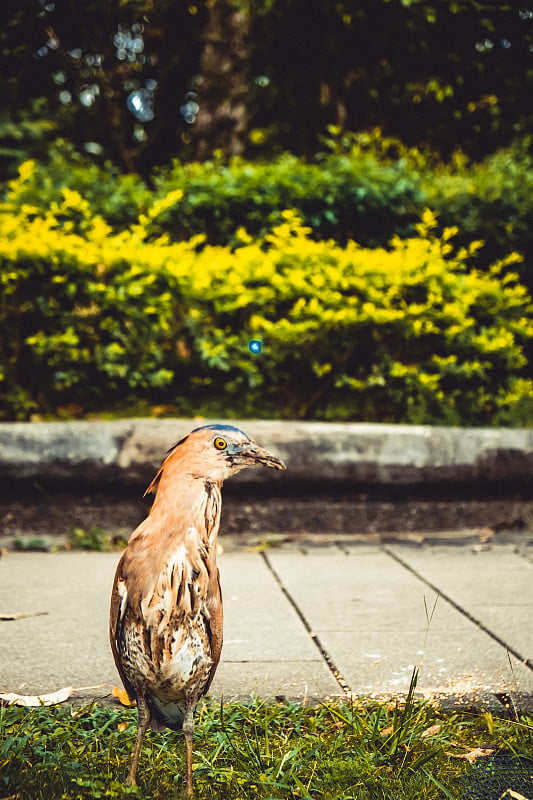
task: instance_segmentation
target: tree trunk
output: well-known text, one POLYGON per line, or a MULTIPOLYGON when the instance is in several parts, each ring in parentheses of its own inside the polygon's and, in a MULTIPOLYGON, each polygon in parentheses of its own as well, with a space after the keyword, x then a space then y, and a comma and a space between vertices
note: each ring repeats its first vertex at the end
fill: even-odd
POLYGON ((225 155, 237 155, 244 151, 248 121, 247 106, 248 84, 247 77, 249 46, 248 34, 249 16, 246 11, 237 9, 231 0, 212 0, 205 35, 205 42, 201 62, 201 75, 197 90, 199 108, 192 132, 193 140, 196 144, 196 154, 199 159, 209 158, 217 150, 222 150, 225 155))

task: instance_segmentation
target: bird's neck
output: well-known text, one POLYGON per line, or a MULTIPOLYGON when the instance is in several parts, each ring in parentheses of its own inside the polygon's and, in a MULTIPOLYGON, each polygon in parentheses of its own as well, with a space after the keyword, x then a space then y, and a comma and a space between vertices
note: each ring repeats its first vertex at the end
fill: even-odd
POLYGON ((191 528, 195 528, 204 543, 210 550, 216 538, 220 521, 221 503, 220 483, 209 481, 202 477, 197 477, 186 472, 162 472, 154 501, 149 516, 154 522, 157 517, 160 524, 159 529, 167 531, 169 536, 179 542, 191 528))
POLYGON ((182 473, 176 474, 171 478, 163 473, 158 480, 156 496, 149 514, 132 535, 122 561, 122 573, 128 576, 128 592, 132 603, 151 602, 151 598, 163 596, 171 582, 175 567, 179 566, 178 574, 188 576, 193 573, 204 574, 204 598, 212 610, 220 600, 217 563, 217 537, 220 518, 221 500, 220 485, 182 473))

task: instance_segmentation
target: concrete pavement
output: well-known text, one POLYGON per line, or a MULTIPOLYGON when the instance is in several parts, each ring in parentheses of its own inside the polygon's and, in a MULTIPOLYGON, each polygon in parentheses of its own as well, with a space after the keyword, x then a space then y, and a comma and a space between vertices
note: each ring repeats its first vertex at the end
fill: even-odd
MULTIPOLYGON (((222 553, 219 559, 225 611, 225 638, 222 660, 210 692, 215 696, 246 698, 253 695, 304 700, 344 697, 349 693, 362 697, 389 696, 407 691, 414 666, 419 666, 418 692, 447 702, 533 705, 533 538, 524 534, 511 543, 484 545, 337 544, 322 546, 270 548, 264 552, 237 550, 222 553)), ((75 698, 106 697, 119 682, 107 640, 108 600, 118 553, 8 553, 0 557, 0 691, 42 695, 70 685, 78 689, 75 698)))

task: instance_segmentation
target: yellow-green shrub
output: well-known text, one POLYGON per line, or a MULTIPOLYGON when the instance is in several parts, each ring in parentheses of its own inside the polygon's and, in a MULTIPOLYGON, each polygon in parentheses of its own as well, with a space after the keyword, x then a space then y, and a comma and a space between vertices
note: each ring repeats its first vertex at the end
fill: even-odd
POLYGON ((350 241, 344 248, 331 241, 314 241, 293 211, 284 212, 282 223, 262 239, 253 240, 242 230, 235 249, 205 245, 200 236, 188 242, 148 241, 146 231, 165 207, 155 203, 131 229, 115 235, 101 218, 94 217, 78 193, 70 189, 49 213, 40 216, 32 206, 2 207, 0 211, 0 386, 3 418, 24 418, 33 413, 55 413, 59 407, 76 406, 81 413, 121 407, 132 398, 168 405, 174 413, 296 417, 460 424, 530 424, 533 420, 533 386, 526 374, 524 344, 533 332, 530 298, 511 270, 514 255, 483 273, 470 267, 477 245, 453 253, 453 229, 436 238, 432 214, 427 212, 415 238, 393 241, 389 249, 366 250, 350 241), (250 339, 262 340, 262 352, 256 356, 249 351, 250 339))
MULTIPOLYGON (((269 163, 241 161, 174 164, 150 176, 151 190, 139 176, 121 174, 111 165, 97 166, 64 142, 55 142, 46 161, 24 163, 21 168, 23 179, 14 182, 4 190, 14 210, 33 205, 37 216, 53 209, 60 222, 64 191, 78 191, 90 209, 90 214, 103 217, 115 233, 128 229, 144 213, 146 240, 167 234, 174 241, 188 240, 191 236, 205 235, 206 243, 235 246, 238 228, 245 227, 253 237, 262 237, 281 221, 281 211, 295 208, 315 239, 333 239, 343 244, 351 238, 367 247, 387 246, 393 235, 409 238, 415 234, 415 225, 426 206, 432 209, 438 217, 439 229, 460 224, 457 242, 466 248, 470 242, 481 239, 486 242, 476 266, 484 267, 516 251, 525 257, 517 267, 523 283, 533 290, 533 158, 528 137, 476 164, 469 162, 459 151, 446 166, 434 154, 407 147, 377 130, 358 134, 343 133, 324 143, 330 152, 319 154, 313 163, 286 154, 269 163)), ((76 232, 83 233, 83 218, 71 212, 76 232)))
POLYGON ((533 156, 530 139, 508 148, 498 151, 478 164, 470 164, 456 158, 450 165, 442 166, 425 176, 425 184, 427 203, 438 212, 440 225, 450 225, 459 219, 461 226, 460 238, 463 243, 473 238, 482 239, 485 244, 482 255, 483 264, 504 256, 512 250, 518 250, 523 257, 523 262, 519 267, 519 274, 529 290, 533 291, 533 156))
POLYGON ((181 241, 202 233, 210 244, 230 245, 234 243, 237 229, 244 226, 253 236, 262 236, 281 220, 280 215, 285 208, 296 208, 305 222, 312 226, 315 238, 334 238, 343 242, 351 237, 368 246, 385 245, 393 234, 412 236, 418 210, 423 208, 423 196, 418 185, 418 175, 407 175, 407 167, 402 158, 381 163, 379 157, 359 150, 345 155, 324 155, 318 163, 309 163, 288 153, 268 163, 249 162, 236 158, 229 162, 174 163, 151 176, 152 193, 140 176, 120 174, 110 163, 103 168, 80 156, 67 143, 57 142, 51 149, 48 160, 39 162, 29 161, 22 165, 24 179, 11 184, 9 195, 13 207, 28 204, 44 209, 60 204, 62 190, 77 190, 89 204, 93 214, 102 216, 115 232, 127 228, 150 206, 154 195, 162 205, 147 230, 153 238, 167 233, 172 240, 181 241))

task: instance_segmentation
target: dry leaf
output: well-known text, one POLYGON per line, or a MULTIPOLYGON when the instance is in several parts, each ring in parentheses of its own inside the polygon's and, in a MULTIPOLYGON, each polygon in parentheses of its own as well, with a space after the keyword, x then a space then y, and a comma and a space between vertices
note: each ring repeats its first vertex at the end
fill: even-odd
POLYGON ((496 532, 492 529, 487 527, 480 530, 480 541, 481 543, 485 543, 491 540, 492 536, 493 538, 496 532))
POLYGON ((117 724, 117 727, 118 731, 123 732, 128 727, 128 723, 124 722, 121 722, 117 724))
POLYGON ((118 687, 114 687, 112 691, 112 696, 118 699, 121 704, 128 707, 132 706, 134 704, 130 700, 127 692, 122 688, 118 687))
POLYGON ((42 705, 47 706, 64 702, 70 697, 75 690, 71 687, 66 687, 52 693, 33 696, 25 695, 21 695, 14 693, 0 693, 0 702, 9 705, 13 705, 29 707, 36 707, 42 705))
POLYGON ((100 689, 104 688, 106 685, 106 683, 101 683, 101 684, 89 686, 79 687, 77 687, 72 690, 74 692, 78 692, 91 690, 100 689))
POLYGON ((107 684, 100 684, 95 686, 83 687, 76 688, 70 687, 65 687, 55 692, 31 696, 27 695, 21 695, 14 693, 0 693, 0 704, 15 705, 29 707, 36 707, 42 705, 47 706, 62 703, 69 699, 74 692, 85 691, 91 689, 102 689, 107 684))
POLYGON ((455 754, 449 753, 447 754, 455 758, 464 759, 470 761, 474 761, 479 758, 491 755, 495 752, 495 748, 489 748, 485 749, 477 747, 479 748, 474 748, 468 752, 464 754, 455 754))
POLYGON ((433 736, 440 732, 441 728, 441 724, 434 724, 422 732, 421 737, 424 738, 433 736))
POLYGON ((385 728, 384 728, 380 731, 380 735, 383 736, 388 736, 392 734, 393 732, 393 727, 392 725, 385 728))
POLYGON ((13 621, 50 614, 48 611, 36 611, 34 612, 26 612, 0 613, 0 621, 13 621))

